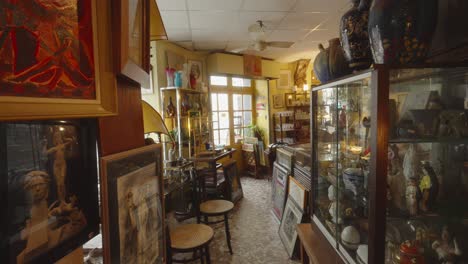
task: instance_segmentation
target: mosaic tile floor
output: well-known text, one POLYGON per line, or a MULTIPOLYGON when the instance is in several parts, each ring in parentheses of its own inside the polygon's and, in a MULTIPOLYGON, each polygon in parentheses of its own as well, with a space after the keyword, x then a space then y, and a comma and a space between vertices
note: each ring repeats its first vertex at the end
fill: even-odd
MULTIPOLYGON (((224 224, 211 225, 215 231, 215 237, 210 246, 210 251, 212 263, 217 264, 225 264, 229 263, 236 264, 256 264, 269 263, 267 264, 299 263, 298 260, 290 260, 278 235, 279 224, 271 213, 270 182, 265 180, 243 177, 241 179, 245 197, 238 202, 230 216, 229 220, 232 239, 231 240, 234 254, 230 256, 226 242, 224 228, 224 224)), ((171 220, 171 226, 175 226, 179 224, 192 223, 195 219, 191 219, 180 223, 171 220)))
MULTIPOLYGON (((282 244, 278 235, 279 224, 271 212, 271 186, 269 181, 260 179, 254 179, 247 177, 242 177, 241 179, 244 192, 244 198, 237 202, 235 207, 229 218, 230 227, 232 239, 231 240, 234 254, 230 256, 225 237, 224 224, 220 223, 212 226, 215 232, 215 236, 210 245, 211 260, 213 264, 278 264, 299 263, 299 260, 290 260, 282 244)), ((96 252, 95 256, 85 258, 87 264, 102 264, 102 256, 96 252)), ((178 223, 173 217, 169 216, 169 224, 171 228, 181 224, 194 223, 195 219, 191 219, 178 223)), ((101 239, 99 235, 87 245, 91 248, 100 248, 101 244, 101 239)), ((201 263, 198 261, 192 263, 201 263)))

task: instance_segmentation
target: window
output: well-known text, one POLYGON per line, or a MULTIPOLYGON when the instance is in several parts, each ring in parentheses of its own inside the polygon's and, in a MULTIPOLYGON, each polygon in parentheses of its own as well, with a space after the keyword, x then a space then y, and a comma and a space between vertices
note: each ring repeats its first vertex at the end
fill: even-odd
POLYGON ((230 125, 228 103, 228 93, 211 93, 212 118, 213 136, 215 146, 216 145, 230 145, 230 125))
POLYGON ((227 86, 227 79, 229 79, 225 76, 210 76, 210 83, 211 85, 222 86, 227 86))
POLYGON ((243 139, 249 126, 253 123, 253 100, 251 83, 251 79, 235 78, 236 77, 210 76, 211 90, 212 124, 214 145, 231 145, 243 139), (218 79, 218 77, 225 78, 224 80, 218 79))

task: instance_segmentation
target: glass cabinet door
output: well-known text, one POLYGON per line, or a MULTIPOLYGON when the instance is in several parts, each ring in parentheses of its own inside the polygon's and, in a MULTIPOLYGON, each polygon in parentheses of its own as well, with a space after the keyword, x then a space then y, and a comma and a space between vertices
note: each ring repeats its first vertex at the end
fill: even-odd
POLYGON ((358 254, 362 263, 367 263, 368 224, 368 197, 367 184, 369 172, 370 150, 369 146, 371 125, 370 120, 371 113, 370 104, 371 100, 370 79, 370 73, 358 76, 354 81, 314 91, 314 147, 317 151, 315 165, 313 190, 314 196, 313 203, 313 220, 322 231, 331 243, 349 263, 359 263, 358 254))
POLYGON ((468 68, 453 68, 451 69, 403 69, 390 71, 389 118, 390 122, 389 131, 387 184, 388 182, 386 235, 385 244, 385 264, 404 263, 468 263, 467 243, 468 233, 468 79, 468 68))
POLYGON ((337 141, 337 89, 334 87, 320 90, 316 92, 316 104, 313 105, 314 109, 314 142, 317 153, 317 167, 313 185, 314 191, 313 207, 314 209, 314 219, 323 230, 324 234, 333 245, 337 247, 336 240, 336 226, 338 219, 336 216, 338 185, 338 170, 337 150, 338 146, 337 141))
POLYGON ((338 102, 337 134, 338 138, 338 158, 339 162, 338 171, 339 178, 338 185, 338 193, 337 197, 339 206, 337 214, 339 218, 337 229, 339 236, 338 238, 340 251, 350 263, 358 259, 358 253, 361 260, 357 263, 367 263, 368 225, 368 177, 370 170, 369 162, 371 153, 369 144, 371 125, 370 119, 371 115, 371 90, 369 86, 369 78, 363 79, 338 86, 337 90, 338 102))

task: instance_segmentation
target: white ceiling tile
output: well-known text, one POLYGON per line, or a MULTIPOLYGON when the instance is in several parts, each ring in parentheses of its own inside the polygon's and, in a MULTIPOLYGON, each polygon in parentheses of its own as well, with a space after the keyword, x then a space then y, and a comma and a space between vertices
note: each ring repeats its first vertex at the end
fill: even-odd
POLYGON ((191 26, 192 29, 203 29, 207 28, 212 29, 218 28, 219 29, 224 29, 225 31, 238 21, 238 13, 234 12, 220 11, 189 11, 191 26))
POLYGON ((163 22, 164 25, 166 29, 172 29, 170 28, 176 29, 185 28, 189 28, 187 12, 185 11, 161 11, 161 15, 163 22))
POLYGON ((216 42, 212 41, 210 42, 194 42, 195 49, 198 50, 204 50, 202 51, 209 50, 224 50, 226 46, 226 42, 216 42))
POLYGON ((328 42, 330 39, 339 37, 339 33, 338 29, 334 30, 315 30, 311 32, 306 36, 305 40, 307 41, 311 41, 328 42))
POLYGON ((315 29, 318 25, 329 17, 329 14, 325 12, 294 12, 288 14, 278 27, 278 29, 315 29))
POLYGON ((244 4, 242 8, 242 10, 249 11, 290 11, 294 5, 296 1, 297 0, 244 0, 244 4))
MULTIPOLYGON (((186 10, 186 7, 185 0, 156 0, 157 4, 158 7, 160 11, 174 10, 178 10, 181 11, 186 10)), ((150 0, 153 1, 155 0, 150 0)))
POLYGON ((176 42, 176 44, 180 46, 189 50, 193 50, 194 49, 193 44, 193 42, 191 41, 183 41, 179 42, 176 42))
POLYGON ((234 10, 236 11, 240 9, 242 2, 242 0, 188 0, 187 2, 189 11, 190 10, 234 10))
POLYGON ((230 41, 227 43, 226 50, 229 51, 235 50, 237 49, 241 49, 245 48, 245 49, 249 48, 249 47, 252 43, 249 41, 230 41))
POLYGON ((221 31, 217 29, 192 29, 192 40, 195 42, 212 42, 210 41, 217 42, 227 42, 229 36, 222 31, 221 31))
POLYGON ((192 35, 189 29, 169 29, 167 33, 168 37, 169 40, 172 41, 178 42, 183 41, 191 41, 192 39, 192 35))
POLYGON ((267 40, 270 41, 298 41, 303 39, 309 31, 310 30, 275 30, 268 36, 267 40))
POLYGON ((350 8, 350 1, 348 0, 297 0, 296 6, 295 7, 295 11, 302 12, 326 12, 340 10, 338 11, 343 11, 350 8))
POLYGON ((235 26, 242 29, 246 31, 250 25, 255 24, 259 20, 263 21, 267 29, 269 28, 272 29, 276 28, 287 14, 287 12, 265 12, 245 11, 241 11, 239 14, 239 20, 235 26))

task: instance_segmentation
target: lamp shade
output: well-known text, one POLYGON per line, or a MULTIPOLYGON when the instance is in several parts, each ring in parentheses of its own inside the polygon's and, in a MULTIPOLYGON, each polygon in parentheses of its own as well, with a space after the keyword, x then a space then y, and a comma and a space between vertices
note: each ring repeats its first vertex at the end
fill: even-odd
POLYGON ((150 133, 160 133, 164 134, 169 135, 168 129, 167 128, 160 114, 150 105, 146 102, 142 100, 143 121, 144 123, 144 132, 145 134, 150 133))

